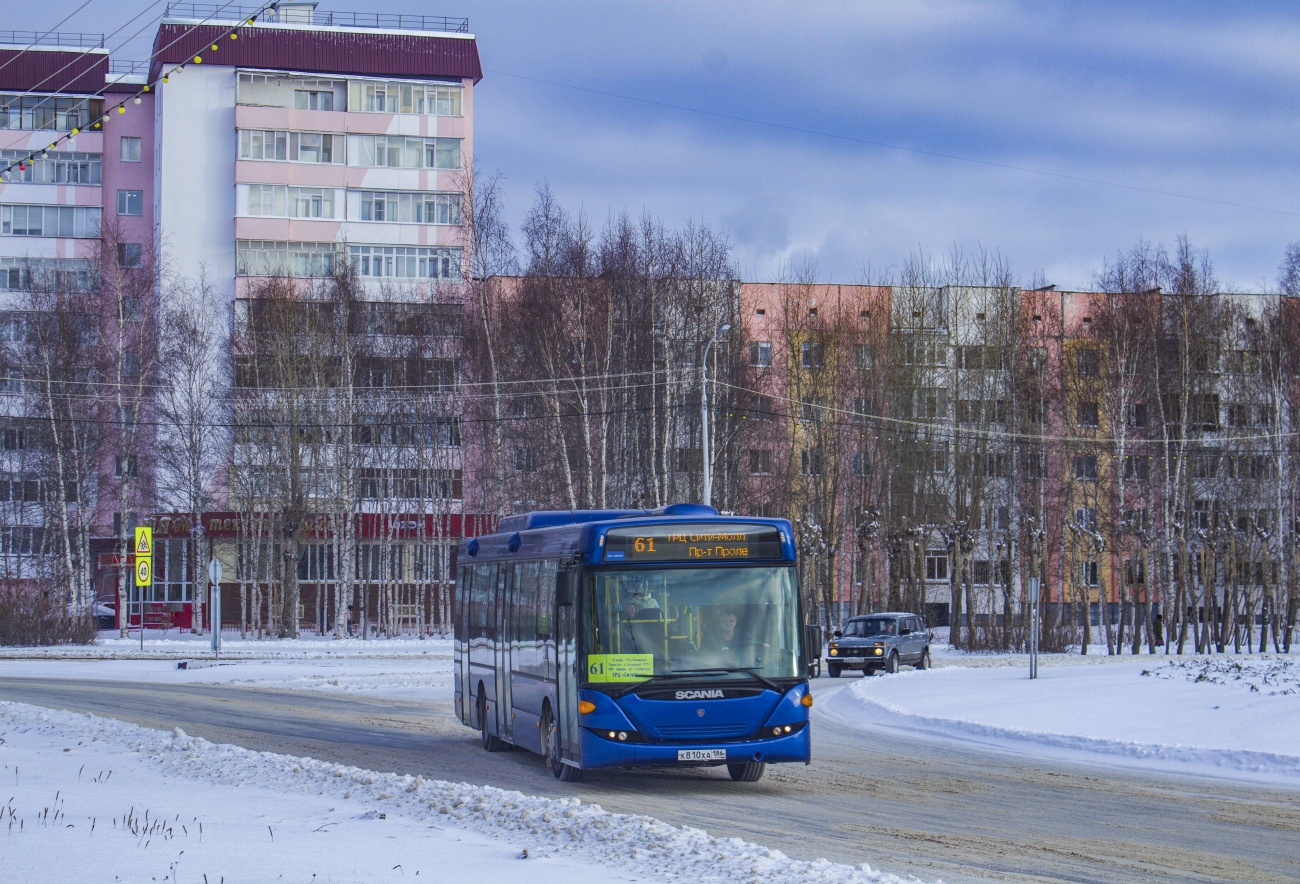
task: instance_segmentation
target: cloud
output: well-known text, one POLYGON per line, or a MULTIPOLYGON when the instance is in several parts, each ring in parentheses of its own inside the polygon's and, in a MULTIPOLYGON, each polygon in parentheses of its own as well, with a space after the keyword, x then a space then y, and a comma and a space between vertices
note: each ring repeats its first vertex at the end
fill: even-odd
MULTIPOLYGON (((1290 3, 1225 4, 1203 1, 1043 3, 1032 0, 817 0, 797 5, 746 0, 667 0, 651 5, 584 0, 538 4, 521 0, 461 0, 456 14, 469 15, 488 74, 477 91, 476 155, 505 174, 510 212, 521 218, 536 182, 546 179, 568 207, 601 219, 611 211, 649 212, 671 224, 702 220, 730 231, 739 263, 757 279, 777 274, 783 263, 812 255, 827 280, 855 282, 863 265, 897 266, 918 248, 934 253, 980 244, 1001 250, 1025 279, 1038 269, 1062 286, 1086 286, 1102 262, 1140 237, 1168 243, 1181 232, 1211 250, 1223 281, 1249 288, 1273 277, 1287 241, 1300 239, 1300 217, 1224 206, 883 148, 794 130, 809 130, 1217 200, 1291 210, 1300 203, 1293 148, 1300 140, 1293 87, 1300 72, 1300 28, 1290 3), (512 74, 780 124, 784 130, 519 79, 512 74)), ((75 8, 72 0, 14 9, 9 27, 38 30, 75 8)), ((362 11, 426 14, 424 0, 325 0, 362 11)), ((111 31, 120 15, 91 7, 66 27, 111 31)))

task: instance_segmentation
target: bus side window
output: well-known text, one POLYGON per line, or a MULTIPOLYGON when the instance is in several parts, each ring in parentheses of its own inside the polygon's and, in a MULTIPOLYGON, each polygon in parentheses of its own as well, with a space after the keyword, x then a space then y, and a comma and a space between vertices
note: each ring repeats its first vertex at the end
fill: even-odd
POLYGON ((492 591, 495 585, 493 565, 474 565, 474 575, 471 583, 470 602, 470 637, 482 637, 487 634, 490 608, 492 601, 492 591))
POLYGON ((557 563, 553 561, 541 562, 538 577, 538 588, 536 596, 537 632, 539 640, 548 641, 553 637, 552 620, 555 602, 554 594, 557 563))
POLYGON ((470 571, 468 567, 462 566, 455 572, 457 576, 455 588, 452 594, 452 621, 454 633, 462 637, 465 630, 465 624, 461 619, 467 607, 466 595, 469 590, 470 582, 470 571))
POLYGON ((518 566, 522 571, 515 594, 514 639, 525 646, 532 646, 537 641, 537 622, 536 601, 538 562, 528 562, 518 566))

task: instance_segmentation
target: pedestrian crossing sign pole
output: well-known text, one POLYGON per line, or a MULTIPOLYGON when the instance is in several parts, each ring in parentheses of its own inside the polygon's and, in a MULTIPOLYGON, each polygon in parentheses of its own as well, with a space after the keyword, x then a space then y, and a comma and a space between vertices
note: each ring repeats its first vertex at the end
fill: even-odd
POLYGON ((153 546, 152 527, 135 527, 134 538, 135 583, 139 600, 141 649, 143 650, 145 622, 145 589, 153 584, 152 558, 153 546))

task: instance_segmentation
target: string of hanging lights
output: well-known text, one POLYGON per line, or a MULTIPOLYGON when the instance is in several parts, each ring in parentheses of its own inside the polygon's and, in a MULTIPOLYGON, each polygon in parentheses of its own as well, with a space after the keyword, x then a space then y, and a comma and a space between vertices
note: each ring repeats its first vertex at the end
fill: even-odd
MULTIPOLYGON (((160 83, 167 84, 171 76, 183 72, 188 64, 203 64, 203 54, 199 53, 187 61, 176 64, 168 70, 161 71, 161 76, 151 82, 146 82, 133 94, 128 94, 115 108, 107 110, 90 124, 87 130, 101 130, 114 109, 121 116, 127 112, 128 99, 132 105, 140 105, 144 95, 151 92, 160 83)), ((49 152, 79 135, 85 127, 72 127, 70 131, 60 136, 44 147, 35 149, 25 157, 10 161, 0 171, 0 179, 8 181, 14 169, 23 172, 38 159, 49 159, 49 152)), ((215 53, 220 50, 223 39, 238 40, 240 28, 253 25, 259 15, 275 11, 278 6, 278 0, 262 7, 211 43, 207 52, 215 53)), ((162 49, 170 48, 202 24, 193 26, 162 49)))

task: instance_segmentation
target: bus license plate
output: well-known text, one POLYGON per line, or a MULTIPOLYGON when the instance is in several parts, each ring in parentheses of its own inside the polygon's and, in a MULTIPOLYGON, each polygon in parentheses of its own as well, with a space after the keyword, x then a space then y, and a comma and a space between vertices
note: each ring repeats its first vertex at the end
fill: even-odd
POLYGON ((726 761, 726 749, 708 749, 706 750, 678 750, 677 755, 677 761, 726 761))

